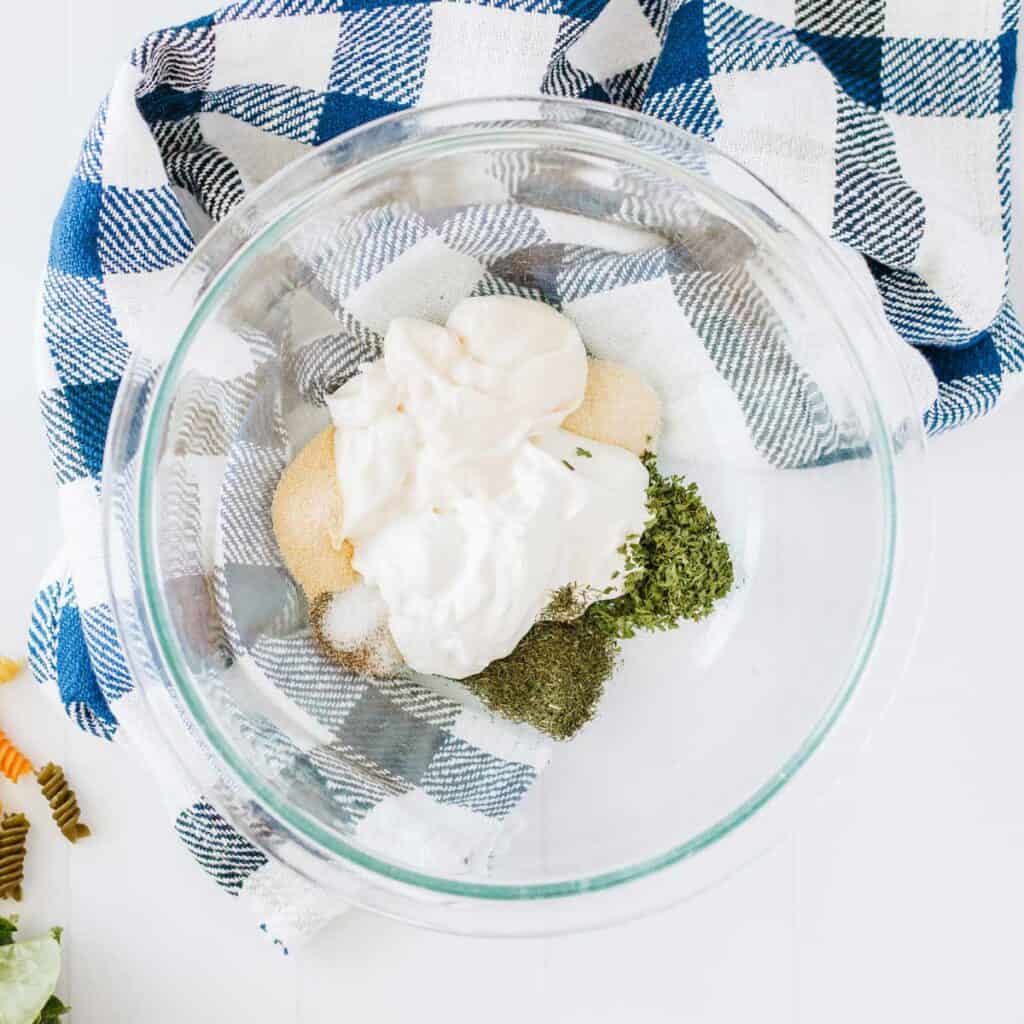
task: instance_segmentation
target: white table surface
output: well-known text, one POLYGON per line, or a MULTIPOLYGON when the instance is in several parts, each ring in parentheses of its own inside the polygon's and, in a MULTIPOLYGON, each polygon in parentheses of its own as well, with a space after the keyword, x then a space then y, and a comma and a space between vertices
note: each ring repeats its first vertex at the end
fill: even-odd
MULTIPOLYGON (((64 760, 96 835, 73 849, 45 826, 46 808, 32 786, 0 790, 37 818, 21 912, 25 932, 64 924, 67 956, 60 992, 74 1006, 73 1024, 176 1024, 217 1021, 392 1024, 417 1019, 488 1023, 661 1021, 862 1024, 1024 1021, 1024 973, 1020 966, 1024 894, 1024 689, 1021 669, 1024 475, 1024 397, 987 421, 937 441, 931 452, 937 508, 938 569, 918 648, 894 702, 853 774, 797 835, 722 886, 654 918, 593 934, 555 939, 487 941, 438 936, 352 911, 300 952, 284 958, 196 867, 172 834, 141 770, 120 748, 77 733, 48 695, 26 676, 3 690, 0 720, 37 756, 64 760)), ((7 238, 0 292, 8 336, 0 381, 0 552, 0 652, 22 650, 31 597, 60 535, 53 485, 35 399, 31 328, 50 221, 59 203, 83 134, 122 57, 147 29, 203 14, 214 0, 36 0, 4 15, 9 31, 0 68, 10 149, 0 173, 7 238)))

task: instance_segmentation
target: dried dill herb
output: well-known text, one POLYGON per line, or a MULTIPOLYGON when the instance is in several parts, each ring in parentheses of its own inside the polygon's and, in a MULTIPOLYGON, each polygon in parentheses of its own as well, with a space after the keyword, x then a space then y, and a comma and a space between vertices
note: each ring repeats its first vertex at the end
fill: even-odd
POLYGON ((576 451, 577 456, 588 458, 593 458, 592 453, 588 450, 584 448, 580 447, 576 447, 575 451, 576 451))
POLYGON ((637 630, 663 630, 675 627, 681 619, 701 620, 711 612, 714 602, 727 595, 735 579, 730 554, 719 533, 715 519, 702 500, 695 485, 673 475, 665 477, 658 471, 653 453, 647 452, 642 458, 649 475, 647 505, 651 516, 640 539, 629 537, 621 550, 625 557, 624 593, 619 597, 591 605, 585 618, 608 635, 619 638, 633 637, 637 630))
POLYGON ((613 673, 619 647, 614 638, 585 617, 574 621, 542 621, 535 624, 509 656, 491 663, 480 673, 461 681, 495 713, 513 720, 527 723, 556 739, 569 739, 592 717, 603 691, 603 683, 613 673))
POLYGON ((540 616, 540 621, 550 621, 567 622, 578 618, 584 614, 589 603, 586 588, 574 583, 569 583, 554 591, 547 606, 540 616))

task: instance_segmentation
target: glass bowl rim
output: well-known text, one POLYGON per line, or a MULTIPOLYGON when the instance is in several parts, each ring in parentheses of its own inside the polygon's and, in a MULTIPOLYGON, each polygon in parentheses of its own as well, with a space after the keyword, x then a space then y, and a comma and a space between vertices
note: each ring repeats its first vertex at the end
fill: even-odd
MULTIPOLYGON (((402 867, 365 850, 288 804, 250 770, 206 713, 203 699, 192 684, 157 575, 154 522, 151 512, 160 435, 167 421, 177 371, 207 314, 249 261, 295 223, 303 210, 325 191, 341 188, 353 175, 402 158, 408 162, 422 142, 384 143, 379 152, 360 156, 351 167, 327 177, 311 192, 274 211, 258 232, 244 240, 191 310, 187 324, 154 386, 142 430, 142 462, 136 493, 136 536, 143 605, 165 669, 207 744, 228 773, 277 822, 351 865, 386 879, 441 894, 496 901, 529 901, 601 891, 656 874, 729 836, 771 801, 820 748, 852 697, 870 659, 882 624, 892 586, 897 514, 893 445, 872 380, 838 318, 839 344, 860 378, 872 428, 871 445, 880 471, 883 506, 880 570, 857 651, 840 689, 797 750, 736 808, 682 843, 630 865, 573 879, 527 884, 468 882, 402 867)), ((213 226, 186 263, 171 291, 178 287, 213 239, 220 237, 300 168, 348 145, 400 124, 432 126, 437 119, 460 134, 442 136, 448 155, 483 137, 479 121, 487 112, 515 108, 536 123, 516 128, 536 140, 546 133, 583 128, 572 140, 587 146, 614 151, 634 161, 642 157, 667 176, 693 185, 693 174, 664 155, 641 148, 634 139, 614 130, 625 125, 642 128, 691 151, 714 155, 773 196, 792 217, 801 242, 808 246, 866 302, 860 287, 809 222, 755 174, 705 140, 647 115, 586 100, 523 96, 465 100, 399 112, 347 131, 289 164, 248 195, 230 215, 213 226), (598 147, 592 121, 604 121, 604 146, 598 147), (558 114, 558 119, 541 119, 537 113, 558 114)), ((751 213, 744 214, 726 192, 702 182, 702 187, 741 217, 747 229, 766 238, 763 227, 751 213)), ((864 327, 877 331, 866 314, 864 327)))

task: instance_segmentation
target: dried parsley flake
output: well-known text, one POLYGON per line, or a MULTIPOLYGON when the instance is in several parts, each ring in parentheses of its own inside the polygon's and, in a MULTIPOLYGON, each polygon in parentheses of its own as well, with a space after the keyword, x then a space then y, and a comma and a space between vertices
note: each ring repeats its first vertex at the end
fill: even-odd
POLYGON ((591 605, 585 617, 609 635, 619 638, 633 637, 637 630, 664 630, 676 627, 680 619, 701 620, 711 612, 714 602, 724 597, 733 586, 734 572, 728 548, 721 538, 716 520, 702 500, 694 483, 686 484, 678 475, 664 476, 658 471, 653 453, 648 452, 641 456, 649 475, 647 503, 651 516, 641 537, 630 536, 620 550, 625 556, 625 576, 622 596, 591 605))

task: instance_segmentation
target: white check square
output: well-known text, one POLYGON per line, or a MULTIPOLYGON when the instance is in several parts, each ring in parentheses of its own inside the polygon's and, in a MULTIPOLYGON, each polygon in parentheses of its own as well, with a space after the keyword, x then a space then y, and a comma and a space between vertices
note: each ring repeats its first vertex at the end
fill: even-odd
POLYGON ((97 482, 88 476, 62 485, 57 491, 65 537, 65 547, 74 581, 78 607, 83 611, 105 602, 108 594, 102 552, 102 520, 97 482))
POLYGON ((127 64, 120 72, 109 95, 104 130, 104 142, 101 163, 101 174, 104 185, 135 189, 159 188, 166 184, 167 174, 159 148, 147 128, 139 109, 136 90, 140 77, 136 69, 127 64))
POLYGON ((484 269, 476 259, 454 251, 435 235, 431 234, 421 239, 350 295, 345 302, 345 309, 362 323, 382 335, 393 319, 402 316, 412 316, 443 323, 457 302, 469 295, 484 273, 484 269))
POLYGON ((318 14, 299 17, 266 17, 219 23, 216 28, 215 52, 216 58, 212 78, 208 88, 212 91, 232 86, 266 83, 291 86, 315 92, 326 91, 340 27, 340 14, 318 14))
POLYGON ((999 122, 997 117, 977 118, 886 114, 886 118, 892 128, 900 164, 907 181, 921 195, 925 205, 925 229, 913 268, 969 328, 980 330, 988 326, 1002 303, 1005 271, 998 172, 999 122))
POLYGON ((661 49, 661 42, 649 21, 635 0, 611 0, 601 13, 568 50, 565 56, 574 67, 589 74, 597 81, 603 81, 656 57, 661 49))
POLYGON ((930 0, 925 3, 918 0, 886 0, 885 33, 888 37, 908 38, 991 39, 1000 34, 1002 20, 1002 0, 930 0))
POLYGON ((509 10, 455 3, 433 3, 430 53, 420 99, 422 104, 499 95, 535 94, 539 92, 550 61, 561 19, 559 15, 509 10))
POLYGON ((831 231, 836 177, 835 155, 836 115, 835 84, 823 65, 811 62, 763 71, 744 71, 714 76, 712 81, 715 98, 724 123, 714 139, 720 148, 774 187, 825 235, 831 231))

